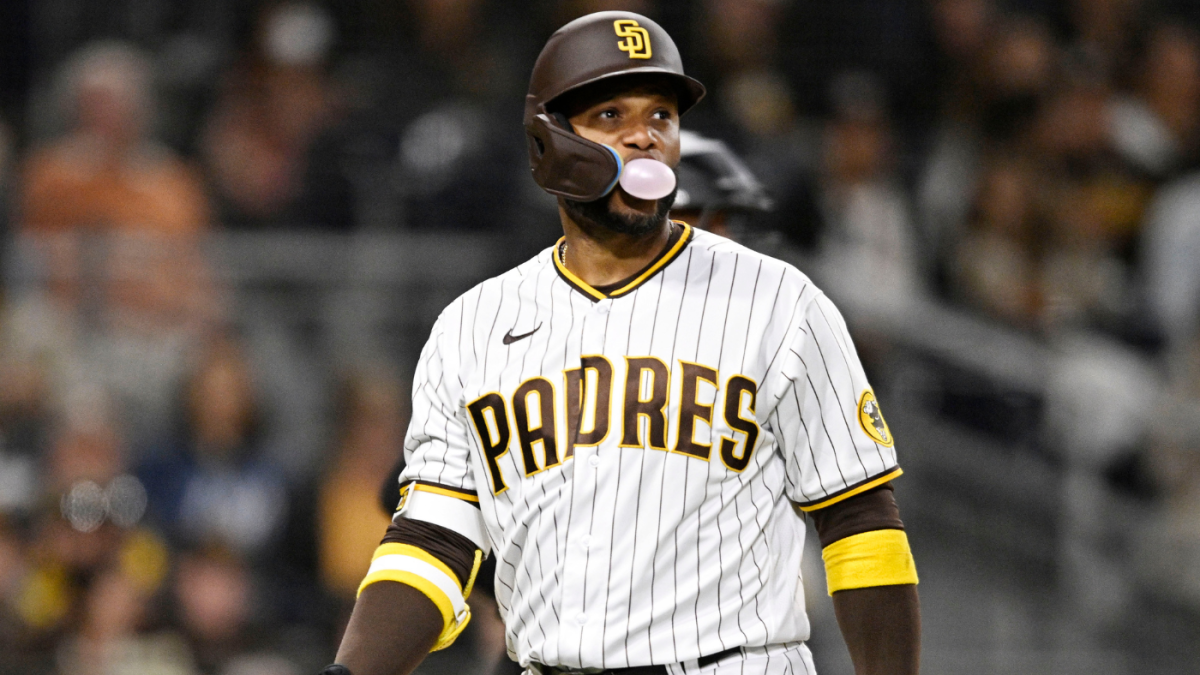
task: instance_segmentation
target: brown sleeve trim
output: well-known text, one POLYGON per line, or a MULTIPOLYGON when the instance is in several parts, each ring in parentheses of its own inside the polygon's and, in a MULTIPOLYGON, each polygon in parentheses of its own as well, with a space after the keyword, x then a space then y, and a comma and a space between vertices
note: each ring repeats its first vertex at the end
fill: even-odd
POLYGON ((879 486, 820 510, 807 513, 813 519, 822 548, 850 536, 876 530, 889 529, 905 530, 894 497, 894 487, 888 482, 879 486))
POLYGON ((399 543, 419 547, 448 566, 463 587, 467 584, 474 564, 476 547, 474 543, 462 535, 441 526, 423 521, 396 518, 389 526, 380 544, 399 543))

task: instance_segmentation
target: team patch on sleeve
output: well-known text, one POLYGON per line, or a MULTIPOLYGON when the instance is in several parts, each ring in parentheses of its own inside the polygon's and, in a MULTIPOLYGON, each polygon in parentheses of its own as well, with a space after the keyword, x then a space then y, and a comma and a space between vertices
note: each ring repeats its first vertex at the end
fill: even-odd
POLYGON ((860 397, 858 405, 858 420, 861 428, 872 440, 886 447, 891 447, 894 443, 894 439, 881 413, 879 405, 872 390, 866 388, 860 397))

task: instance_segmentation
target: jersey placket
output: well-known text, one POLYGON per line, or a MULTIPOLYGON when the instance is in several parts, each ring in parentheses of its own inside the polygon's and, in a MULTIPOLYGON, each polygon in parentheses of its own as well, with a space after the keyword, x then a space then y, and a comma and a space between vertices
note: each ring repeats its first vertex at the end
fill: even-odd
MULTIPOLYGON (((564 540, 562 599, 559 649, 564 661, 578 665, 581 647, 588 652, 592 646, 599 653, 597 638, 604 619, 603 610, 597 598, 602 597, 603 571, 589 564, 589 558, 597 550, 603 550, 603 544, 593 532, 594 511, 608 512, 602 505, 596 503, 601 460, 599 450, 613 433, 614 421, 610 397, 608 437, 596 446, 576 446, 572 460, 569 517, 564 540)), ((591 306, 583 318, 578 344, 581 351, 573 356, 576 364, 585 355, 604 355, 605 336, 614 299, 604 299, 591 306)), ((581 401, 581 409, 587 408, 586 401, 581 401)))

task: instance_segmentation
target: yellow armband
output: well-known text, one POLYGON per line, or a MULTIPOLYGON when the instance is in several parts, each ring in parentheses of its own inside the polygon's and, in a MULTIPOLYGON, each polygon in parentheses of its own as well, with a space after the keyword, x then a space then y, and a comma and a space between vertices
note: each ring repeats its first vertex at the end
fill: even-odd
POLYGON ((829 595, 838 591, 858 588, 919 583, 917 573, 906 535, 903 530, 885 529, 853 535, 837 541, 824 548, 822 555, 825 565, 829 595))
POLYGON ((385 543, 378 547, 372 558, 372 563, 358 590, 359 595, 367 586, 380 581, 393 581, 411 586, 426 596, 435 604, 443 618, 443 629, 433 650, 437 651, 449 646, 465 628, 471 616, 466 600, 469 595, 482 560, 482 551, 476 550, 473 568, 465 590, 455 575, 444 563, 421 548, 407 544, 385 543))

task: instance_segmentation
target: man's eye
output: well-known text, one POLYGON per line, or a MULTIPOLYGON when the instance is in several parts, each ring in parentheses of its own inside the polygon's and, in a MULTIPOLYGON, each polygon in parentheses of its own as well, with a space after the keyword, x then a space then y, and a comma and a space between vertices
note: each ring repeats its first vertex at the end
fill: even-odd
POLYGON ((665 120, 669 120, 672 116, 670 112, 666 110, 655 111, 654 115, 656 119, 665 120))
POLYGON ((612 110, 606 110, 599 113, 599 117, 602 119, 614 119, 617 117, 617 113, 612 110))

